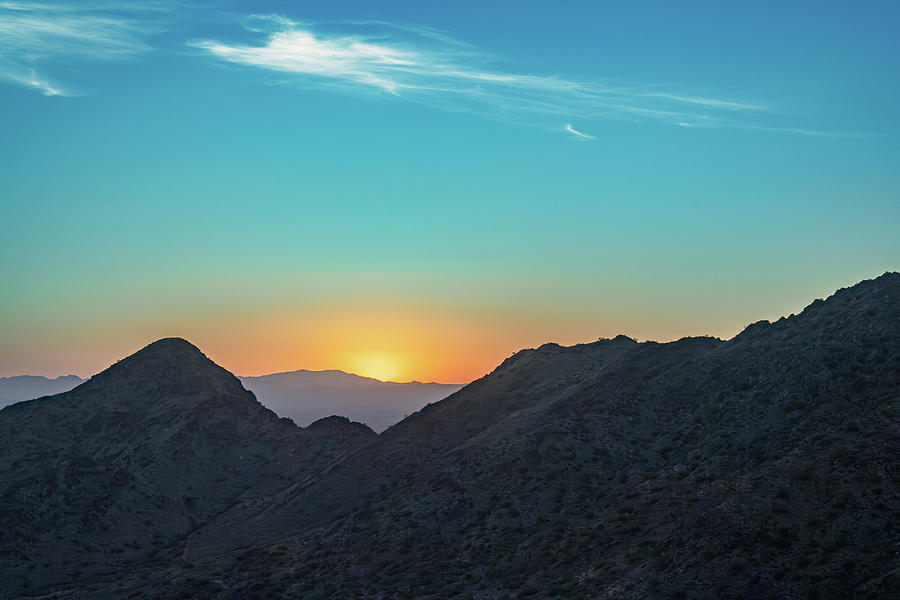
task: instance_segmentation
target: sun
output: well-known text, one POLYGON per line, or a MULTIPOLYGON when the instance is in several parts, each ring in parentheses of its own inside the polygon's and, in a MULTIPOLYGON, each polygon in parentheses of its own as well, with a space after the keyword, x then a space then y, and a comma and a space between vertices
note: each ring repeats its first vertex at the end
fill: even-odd
POLYGON ((354 370, 356 374, 367 377, 371 377, 383 381, 396 381, 401 374, 402 369, 396 357, 383 353, 369 353, 361 356, 357 359, 354 370))

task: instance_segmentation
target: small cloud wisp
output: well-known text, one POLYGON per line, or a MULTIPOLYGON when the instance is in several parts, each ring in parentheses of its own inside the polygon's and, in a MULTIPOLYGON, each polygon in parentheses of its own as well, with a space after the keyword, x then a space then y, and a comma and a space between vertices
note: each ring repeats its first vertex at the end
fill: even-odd
POLYGON ((565 124, 565 130, 575 135, 579 141, 588 141, 596 139, 594 136, 581 132, 573 128, 572 124, 565 124))

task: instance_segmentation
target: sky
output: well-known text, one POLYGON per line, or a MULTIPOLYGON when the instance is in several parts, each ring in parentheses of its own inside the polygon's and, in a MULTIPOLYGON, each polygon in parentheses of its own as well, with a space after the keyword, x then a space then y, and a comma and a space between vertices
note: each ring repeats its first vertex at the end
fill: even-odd
POLYGON ((0 0, 0 375, 91 375, 159 337, 183 336, 231 371, 244 376, 299 369, 340 369, 387 380, 465 382, 481 376, 517 350, 551 341, 569 345, 621 334, 663 342, 689 335, 734 336, 748 323, 798 312, 813 299, 900 266, 900 2, 821 2, 366 2, 38 1, 0 0))

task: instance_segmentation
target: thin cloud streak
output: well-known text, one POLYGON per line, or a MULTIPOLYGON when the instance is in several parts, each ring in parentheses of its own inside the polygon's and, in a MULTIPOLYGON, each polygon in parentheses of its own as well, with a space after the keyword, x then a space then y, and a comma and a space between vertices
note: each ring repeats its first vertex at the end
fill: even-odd
MULTIPOLYGON (((607 85, 552 76, 522 74, 494 68, 497 61, 442 32, 424 28, 396 26, 380 21, 357 21, 338 23, 300 23, 278 15, 254 15, 244 22, 245 28, 257 38, 248 43, 202 40, 192 41, 188 44, 222 61, 290 75, 307 87, 332 87, 355 93, 376 94, 429 104, 445 110, 470 111, 539 125, 545 117, 586 119, 655 120, 683 126, 728 127, 754 125, 742 119, 771 109, 760 104, 682 93, 670 93, 633 86, 607 85)), ((569 133, 584 135, 567 127, 569 133)))
POLYGON ((57 65, 69 61, 105 61, 126 59, 151 49, 143 39, 150 31, 146 22, 138 19, 143 13, 163 11, 163 5, 151 2, 140 5, 133 3, 103 3, 78 6, 46 2, 0 2, 0 79, 36 90, 47 96, 76 96, 81 94, 69 90, 67 86, 54 82, 44 73, 44 65, 52 61, 57 65))
POLYGON ((693 104, 719 109, 723 109, 736 111, 759 110, 770 110, 766 106, 700 97, 693 97, 679 94, 657 93, 653 93, 644 95, 648 97, 662 98, 682 103, 693 104))
POLYGON ((594 136, 581 132, 573 128, 572 124, 565 124, 565 130, 575 135, 579 141, 588 141, 596 139, 594 136))
POLYGON ((20 72, 13 69, 6 71, 2 71, 2 65, 0 65, 0 76, 6 80, 38 91, 45 96, 60 96, 71 97, 79 95, 58 86, 50 83, 39 74, 34 69, 30 69, 20 72))

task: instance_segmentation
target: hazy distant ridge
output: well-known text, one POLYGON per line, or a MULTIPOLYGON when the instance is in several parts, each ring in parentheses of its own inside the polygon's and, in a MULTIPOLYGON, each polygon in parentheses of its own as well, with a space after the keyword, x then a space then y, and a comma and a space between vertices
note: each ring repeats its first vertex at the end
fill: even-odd
MULTIPOLYGON (((341 415, 366 424, 378 433, 428 404, 442 399, 463 387, 463 385, 413 382, 404 383, 386 382, 337 370, 310 371, 299 370, 254 377, 239 377, 244 386, 255 394, 261 403, 283 417, 291 418, 297 425, 304 427, 319 419, 332 415, 341 415)), ((0 378, 0 408, 18 402, 68 391, 86 381, 75 375, 66 375, 52 379, 40 376, 22 375, 0 378)))
POLYGON ((52 395, 68 391, 85 381, 74 375, 66 375, 52 379, 40 376, 26 375, 17 376, 0 378, 0 408, 16 402, 38 398, 43 396, 52 395))
POLYGON ((463 385, 413 382, 405 383, 386 382, 337 370, 313 371, 299 370, 256 377, 239 377, 244 386, 255 394, 260 402, 281 416, 291 418, 297 425, 305 427, 316 420, 329 415, 341 415, 366 424, 378 433, 428 404, 442 399, 462 388, 463 385))

